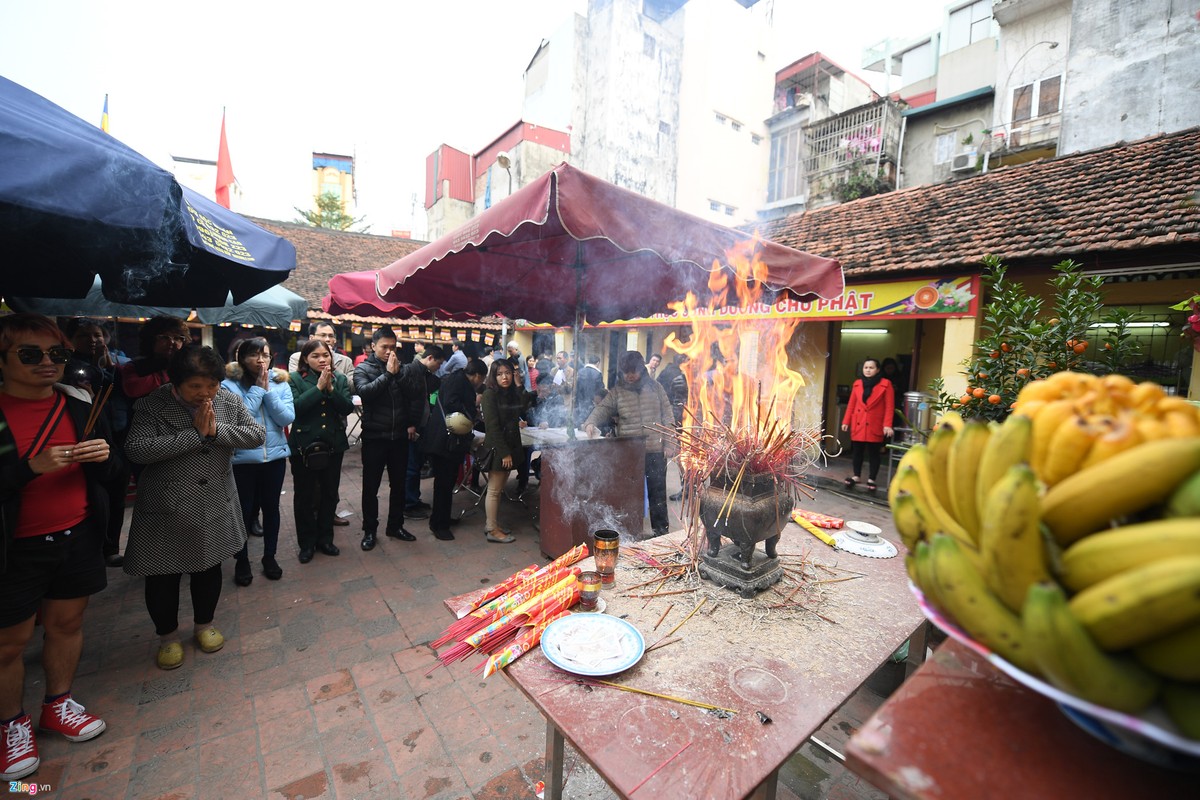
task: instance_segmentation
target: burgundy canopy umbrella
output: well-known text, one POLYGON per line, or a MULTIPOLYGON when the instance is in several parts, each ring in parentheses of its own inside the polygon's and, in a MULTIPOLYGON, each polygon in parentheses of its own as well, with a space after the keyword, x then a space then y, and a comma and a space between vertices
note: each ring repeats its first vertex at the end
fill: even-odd
POLYGON ((335 274, 328 282, 330 292, 322 298, 321 304, 324 311, 334 316, 346 314, 361 316, 378 316, 402 319, 417 318, 426 320, 465 321, 477 318, 475 314, 437 310, 427 311, 404 303, 388 302, 381 299, 376 290, 377 270, 335 274))
MULTIPOLYGON (((601 180, 563 163, 549 172, 470 220, 467 224, 378 271, 376 289, 381 299, 420 309, 502 316, 561 326, 643 317, 666 311, 668 302, 682 301, 690 290, 704 302, 711 270, 734 271, 726 265, 726 252, 752 238, 748 234, 697 218, 601 180)), ((766 267, 765 300, 785 291, 799 298, 840 296, 845 285, 839 263, 761 239, 755 246, 766 267)))

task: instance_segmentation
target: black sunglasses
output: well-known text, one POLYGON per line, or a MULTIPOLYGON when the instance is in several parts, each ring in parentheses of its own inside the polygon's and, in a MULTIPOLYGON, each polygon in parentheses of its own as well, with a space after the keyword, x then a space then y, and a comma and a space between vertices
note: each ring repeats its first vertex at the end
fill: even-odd
POLYGON ((71 358, 74 352, 70 349, 62 346, 54 346, 45 351, 39 348, 31 346, 22 346, 15 348, 19 362, 26 365, 36 365, 41 363, 44 357, 48 356, 53 364, 66 364, 71 358))

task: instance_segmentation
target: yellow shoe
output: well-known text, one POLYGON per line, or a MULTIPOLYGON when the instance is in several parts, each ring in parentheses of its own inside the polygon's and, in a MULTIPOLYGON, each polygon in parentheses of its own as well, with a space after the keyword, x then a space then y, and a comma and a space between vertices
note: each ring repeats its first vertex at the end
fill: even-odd
POLYGON ((161 669, 166 670, 171 670, 177 668, 182 665, 184 656, 182 645, 178 642, 172 642, 172 643, 161 645, 158 651, 156 659, 157 666, 161 669))
POLYGON ((223 635, 214 628, 210 627, 195 635, 195 639, 199 647, 203 652, 208 653, 216 652, 223 648, 225 641, 223 635))

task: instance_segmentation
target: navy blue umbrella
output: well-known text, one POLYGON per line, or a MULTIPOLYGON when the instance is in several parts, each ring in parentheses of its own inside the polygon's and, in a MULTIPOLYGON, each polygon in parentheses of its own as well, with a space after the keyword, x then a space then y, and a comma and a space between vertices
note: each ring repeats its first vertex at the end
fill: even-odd
POLYGON ((116 302, 142 305, 192 307, 223 306, 231 293, 238 304, 285 280, 295 265, 294 245, 177 183, 173 175, 103 131, 23 87, 0 76, 0 276, 0 294, 10 296, 84 298, 99 274, 105 296, 116 302))

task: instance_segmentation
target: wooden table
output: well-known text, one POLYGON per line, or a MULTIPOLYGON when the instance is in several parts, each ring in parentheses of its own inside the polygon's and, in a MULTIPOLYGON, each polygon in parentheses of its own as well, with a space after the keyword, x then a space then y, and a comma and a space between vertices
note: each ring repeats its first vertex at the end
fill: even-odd
MULTIPOLYGON (((819 611, 829 622, 812 615, 783 619, 777 615, 760 622, 737 607, 739 599, 732 591, 706 605, 674 634, 683 640, 647 653, 637 665, 611 679, 622 684, 738 711, 725 719, 689 705, 613 689, 580 685, 550 665, 539 650, 524 656, 505 670, 507 677, 547 718, 546 798, 561 798, 563 742, 569 742, 621 798, 638 788, 636 798, 773 798, 780 767, 909 637, 923 627, 923 619, 909 591, 902 560, 864 558, 832 550, 791 523, 784 529, 778 551, 785 556, 807 553, 809 560, 854 571, 863 577, 827 585, 819 611)), ((621 589, 649 579, 647 572, 631 569, 628 553, 623 550, 615 589, 603 592, 608 614, 627 618, 651 645, 683 619, 698 602, 692 593, 645 599, 622 596, 621 589), (674 607, 657 630, 653 629, 671 603, 674 607)), ((866 521, 886 524, 886 510, 864 509, 866 521)), ((453 612, 472 596, 466 595, 445 602, 453 612)), ((681 532, 646 544, 682 538, 681 532)))
POLYGON ((959 798, 1010 797, 1025 800, 1077 798, 1182 798, 1196 794, 1196 776, 1160 768, 1118 752, 1077 727, 1049 700, 1010 679, 968 648, 949 639, 851 738, 846 749, 847 766, 893 798, 959 798))

